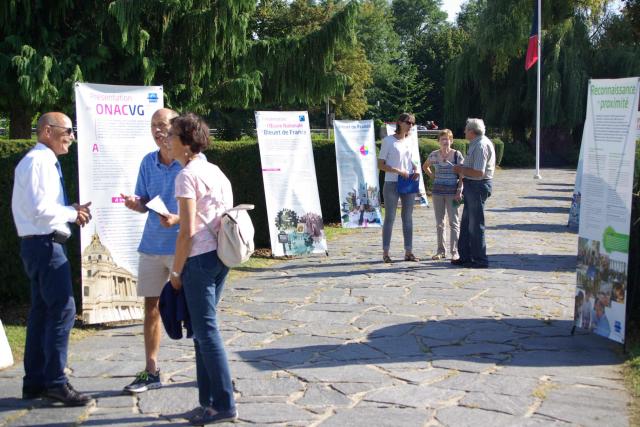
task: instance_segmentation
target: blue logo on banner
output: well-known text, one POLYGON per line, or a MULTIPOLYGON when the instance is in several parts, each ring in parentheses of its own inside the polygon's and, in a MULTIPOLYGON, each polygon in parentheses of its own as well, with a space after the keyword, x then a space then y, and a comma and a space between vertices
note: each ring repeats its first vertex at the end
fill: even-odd
POLYGON ((621 322, 619 321, 615 321, 614 324, 614 328, 616 332, 620 333, 621 331, 621 322))
POLYGON ((156 93, 150 92, 152 93, 149 93, 147 98, 150 103, 156 103, 158 100, 158 96, 156 93))
POLYGON ((304 115, 300 115, 299 117, 299 121, 302 122, 306 121, 305 120, 305 116, 304 115))

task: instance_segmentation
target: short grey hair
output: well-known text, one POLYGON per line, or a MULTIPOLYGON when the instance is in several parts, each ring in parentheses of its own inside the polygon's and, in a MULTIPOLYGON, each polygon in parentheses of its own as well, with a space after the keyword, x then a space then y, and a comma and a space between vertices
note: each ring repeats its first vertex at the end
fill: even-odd
POLYGON ((466 124, 465 129, 473 132, 477 135, 480 136, 484 136, 485 134, 485 125, 483 120, 478 118, 468 118, 466 124))

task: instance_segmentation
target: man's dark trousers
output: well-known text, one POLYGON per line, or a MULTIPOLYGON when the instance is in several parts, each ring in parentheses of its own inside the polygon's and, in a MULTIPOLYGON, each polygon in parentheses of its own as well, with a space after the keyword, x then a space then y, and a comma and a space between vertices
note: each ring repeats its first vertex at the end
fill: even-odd
POLYGON ((24 360, 25 375, 23 381, 23 389, 34 392, 63 385, 68 381, 64 371, 66 366, 69 336, 73 326, 76 312, 72 289, 70 265, 66 255, 66 250, 62 244, 54 242, 51 236, 37 236, 21 239, 21 255, 26 273, 31 283, 31 308, 29 313, 24 360))
POLYGON ((491 195, 492 187, 492 180, 488 179, 478 180, 473 180, 465 178, 463 190, 464 205, 460 228, 460 232, 458 244, 458 250, 461 262, 471 262, 481 266, 488 266, 488 258, 486 253, 485 230, 484 207, 486 199, 491 195))

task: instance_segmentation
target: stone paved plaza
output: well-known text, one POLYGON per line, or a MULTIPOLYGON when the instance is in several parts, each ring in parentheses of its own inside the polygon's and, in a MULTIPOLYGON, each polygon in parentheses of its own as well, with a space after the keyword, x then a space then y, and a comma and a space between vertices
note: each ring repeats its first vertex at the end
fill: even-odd
MULTIPOLYGON (((575 172, 567 170, 542 170, 543 181, 533 181, 533 170, 499 170, 487 211, 487 241, 491 267, 485 271, 452 267, 448 261, 430 261, 436 247, 433 210, 419 207, 414 214, 414 252, 424 260, 418 263, 398 261, 392 265, 381 263, 381 234, 379 229, 357 230, 329 243, 330 256, 290 260, 270 268, 256 269, 228 283, 221 306, 220 323, 226 342, 238 403, 239 425, 339 426, 628 426, 628 396, 621 377, 622 346, 579 330, 571 337, 577 237, 566 228, 575 172)), ((113 426, 185 425, 188 414, 197 404, 194 354, 192 340, 173 341, 163 337, 160 366, 165 387, 135 396, 121 394, 121 390, 144 365, 142 325, 106 329, 71 346, 69 364, 72 385, 95 396, 95 405, 84 408, 53 407, 43 400, 21 401, 20 397, 22 369, 19 365, 0 372, 0 426, 113 426)), ((391 250, 391 258, 402 259, 402 239, 398 214, 391 250)))

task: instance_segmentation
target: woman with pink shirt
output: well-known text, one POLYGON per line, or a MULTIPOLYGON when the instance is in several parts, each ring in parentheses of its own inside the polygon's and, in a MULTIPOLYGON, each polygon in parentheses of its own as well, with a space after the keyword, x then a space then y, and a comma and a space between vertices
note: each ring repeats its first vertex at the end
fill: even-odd
POLYGON ((217 257, 217 239, 209 230, 206 223, 211 224, 214 231, 219 229, 222 214, 234 204, 230 182, 218 167, 199 155, 209 145, 209 130, 207 124, 197 115, 189 113, 172 119, 168 139, 173 156, 183 167, 175 179, 175 195, 178 201, 180 228, 176 243, 176 250, 171 277, 171 285, 177 289, 183 288, 193 328, 200 407, 189 420, 192 425, 201 425, 236 420, 237 414, 230 372, 222 338, 218 329, 216 307, 221 297, 226 276, 229 270, 217 257))

